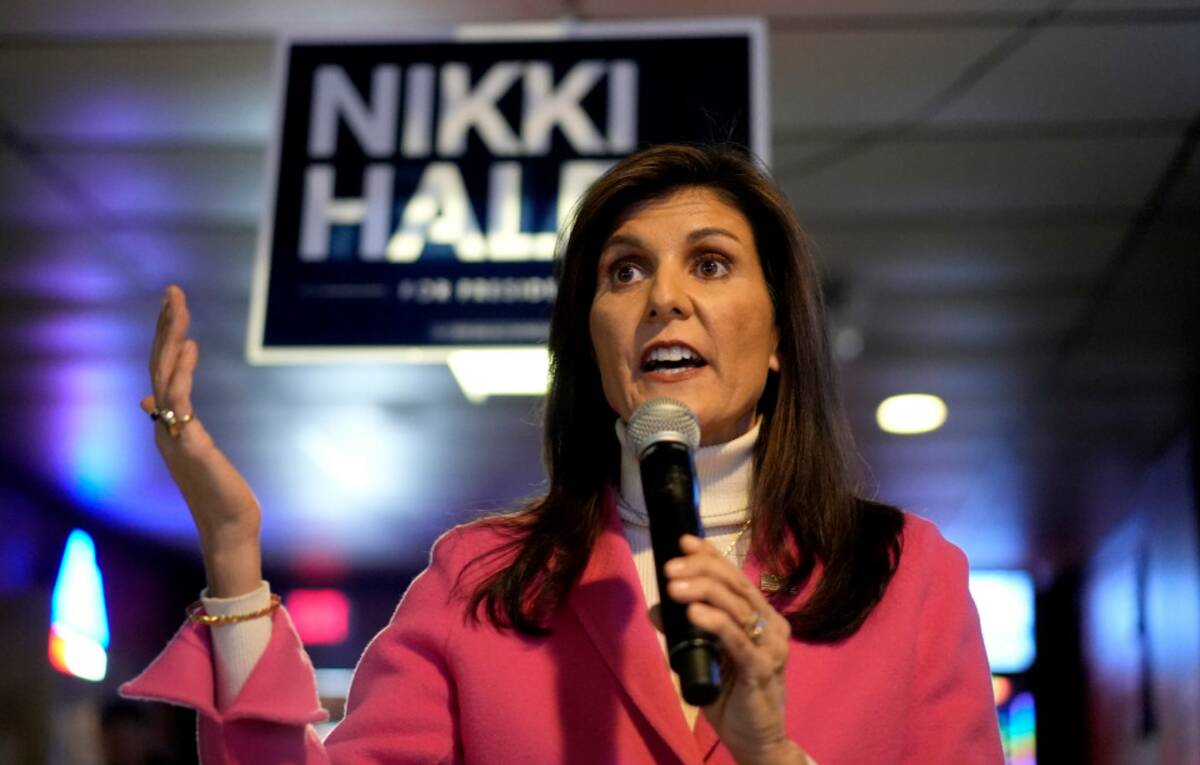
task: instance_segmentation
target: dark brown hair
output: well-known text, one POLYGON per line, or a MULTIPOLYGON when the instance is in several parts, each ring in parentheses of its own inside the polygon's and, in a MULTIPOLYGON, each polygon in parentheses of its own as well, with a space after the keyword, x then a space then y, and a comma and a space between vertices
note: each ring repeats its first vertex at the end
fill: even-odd
POLYGON ((739 210, 749 221, 774 306, 779 335, 780 372, 770 374, 758 407, 764 419, 754 454, 752 554, 789 589, 804 586, 818 561, 824 567, 811 594, 797 611, 786 614, 798 638, 813 642, 833 642, 855 632, 883 594, 899 560, 903 515, 896 509, 857 497, 850 460, 851 448, 827 337, 819 278, 804 233, 782 192, 748 154, 734 147, 666 145, 647 149, 622 160, 594 184, 580 201, 558 263, 558 291, 549 337, 552 378, 544 410, 544 452, 549 492, 516 512, 486 520, 509 532, 509 541, 472 563, 497 562, 474 584, 468 612, 475 618, 481 609, 492 623, 528 634, 545 634, 545 622, 583 572, 604 519, 606 486, 619 484, 620 448, 613 429, 614 413, 604 396, 590 338, 589 315, 596 287, 598 257, 605 242, 631 207, 687 187, 709 188, 739 210))

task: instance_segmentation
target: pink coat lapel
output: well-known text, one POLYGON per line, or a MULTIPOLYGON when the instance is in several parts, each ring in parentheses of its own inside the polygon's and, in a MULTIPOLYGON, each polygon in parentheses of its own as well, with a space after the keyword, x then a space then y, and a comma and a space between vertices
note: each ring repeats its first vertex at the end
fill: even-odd
POLYGON ((647 615, 648 609, 613 499, 609 492, 606 509, 607 521, 597 540, 584 573, 567 598, 568 605, 636 708, 683 763, 696 763, 701 760, 695 741, 688 727, 654 628, 647 615))

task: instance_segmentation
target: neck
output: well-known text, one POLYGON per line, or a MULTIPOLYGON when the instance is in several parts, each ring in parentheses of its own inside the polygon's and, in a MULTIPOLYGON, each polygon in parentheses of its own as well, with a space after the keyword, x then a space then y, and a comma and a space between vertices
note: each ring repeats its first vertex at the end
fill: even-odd
MULTIPOLYGON (((744 523, 746 518, 753 478, 753 451, 759 432, 760 422, 756 421, 749 431, 730 441, 700 448, 693 454, 700 491, 700 513, 701 523, 705 530, 744 523)), ((642 526, 649 525, 641 485, 640 466, 627 437, 625 423, 618 419, 616 423, 616 433, 622 447, 620 498, 617 509, 626 523, 642 526)))

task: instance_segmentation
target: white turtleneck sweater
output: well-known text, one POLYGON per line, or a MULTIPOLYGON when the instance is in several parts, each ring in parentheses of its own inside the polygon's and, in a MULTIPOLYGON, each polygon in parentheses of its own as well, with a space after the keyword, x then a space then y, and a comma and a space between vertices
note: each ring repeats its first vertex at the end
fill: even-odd
MULTIPOLYGON (((758 423, 747 433, 727 443, 699 448, 694 455, 700 492, 700 515, 705 537, 718 550, 740 565, 749 542, 748 534, 738 535, 746 522, 752 477, 752 453, 759 430, 758 423)), ((622 447, 621 480, 617 506, 647 604, 652 607, 660 601, 646 512, 642 493, 639 464, 628 443, 624 422, 617 419, 616 432, 622 447)), ((218 708, 225 708, 234 700, 269 642, 271 631, 271 619, 262 618, 211 627, 216 664, 218 708)), ((256 590, 235 598, 211 598, 201 595, 206 612, 212 614, 246 613, 268 606, 270 599, 269 584, 265 582, 256 590)), ((690 727, 694 727, 698 709, 685 703, 680 696, 680 702, 690 727)), ((666 656, 665 638, 659 633, 659 642, 666 656)), ((672 678, 679 693, 677 678, 672 672, 672 678)))

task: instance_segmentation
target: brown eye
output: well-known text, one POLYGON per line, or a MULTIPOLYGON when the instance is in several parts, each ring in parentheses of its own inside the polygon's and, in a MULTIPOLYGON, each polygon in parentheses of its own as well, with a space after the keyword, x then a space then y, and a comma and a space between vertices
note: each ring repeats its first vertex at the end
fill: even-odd
POLYGON ((721 258, 711 257, 706 257, 699 261, 697 268, 698 273, 705 278, 719 278, 727 274, 729 270, 727 265, 721 258))
POLYGON ((612 279, 615 284, 629 284, 637 281, 641 274, 641 270, 632 262, 626 261, 617 264, 612 271, 612 279))

